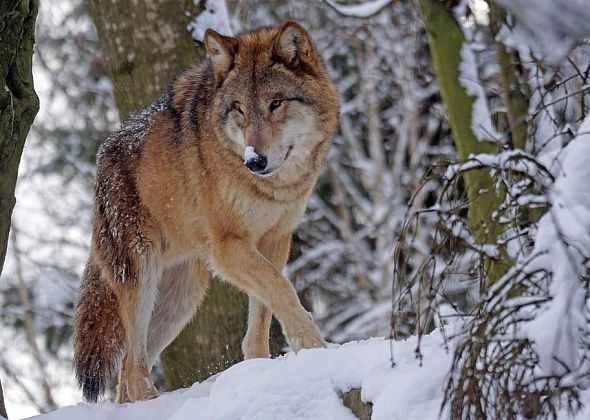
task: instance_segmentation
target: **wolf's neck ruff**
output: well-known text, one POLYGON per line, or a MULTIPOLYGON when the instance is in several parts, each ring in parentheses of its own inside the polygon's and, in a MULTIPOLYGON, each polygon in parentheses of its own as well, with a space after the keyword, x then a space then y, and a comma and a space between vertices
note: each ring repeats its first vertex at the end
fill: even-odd
POLYGON ((74 345, 76 374, 85 398, 94 402, 103 393, 119 357, 125 353, 121 364, 117 402, 154 398, 158 395, 149 374, 154 360, 192 318, 202 300, 212 272, 250 294, 249 326, 242 346, 245 358, 268 357, 268 330, 272 313, 278 318, 293 350, 326 344, 299 301, 292 285, 281 273, 289 254, 291 237, 305 209, 337 125, 338 103, 335 89, 307 32, 295 22, 286 22, 278 28, 266 28, 229 38, 208 30, 204 40, 210 59, 200 67, 194 67, 181 74, 159 100, 131 118, 102 145, 97 160, 96 189, 91 253, 83 277, 75 312, 74 345))

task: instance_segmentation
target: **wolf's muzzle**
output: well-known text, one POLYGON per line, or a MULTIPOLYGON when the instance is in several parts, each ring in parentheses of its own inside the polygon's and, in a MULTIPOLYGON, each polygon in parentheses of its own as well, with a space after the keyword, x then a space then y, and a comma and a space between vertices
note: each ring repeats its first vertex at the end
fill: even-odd
POLYGON ((244 162, 246 166, 251 172, 255 173, 259 173, 264 172, 267 166, 267 161, 266 157, 258 155, 252 157, 244 162))

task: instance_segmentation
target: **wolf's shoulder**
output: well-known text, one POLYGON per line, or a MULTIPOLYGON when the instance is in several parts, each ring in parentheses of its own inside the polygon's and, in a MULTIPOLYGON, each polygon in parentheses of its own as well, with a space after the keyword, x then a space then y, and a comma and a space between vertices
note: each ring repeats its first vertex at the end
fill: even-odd
POLYGON ((107 158, 119 160, 140 153, 146 134, 148 133, 156 115, 169 107, 171 102, 171 95, 169 89, 152 103, 146 107, 136 111, 122 124, 120 128, 112 132, 102 144, 99 148, 97 155, 97 163, 107 158))

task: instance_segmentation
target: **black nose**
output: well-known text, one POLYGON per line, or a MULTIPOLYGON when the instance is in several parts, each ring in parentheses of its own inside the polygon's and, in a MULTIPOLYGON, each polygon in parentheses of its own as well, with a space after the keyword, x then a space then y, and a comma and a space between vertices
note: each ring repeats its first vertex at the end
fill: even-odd
POLYGON ((252 158, 245 162, 246 167, 251 171, 254 172, 259 172, 263 171, 266 167, 267 163, 267 159, 263 156, 257 155, 258 156, 252 158))

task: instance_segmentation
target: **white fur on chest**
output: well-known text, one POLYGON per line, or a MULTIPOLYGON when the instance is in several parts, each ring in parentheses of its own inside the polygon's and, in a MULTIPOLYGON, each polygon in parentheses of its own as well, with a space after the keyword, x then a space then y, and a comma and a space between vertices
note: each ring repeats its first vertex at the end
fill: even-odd
POLYGON ((287 209, 285 204, 269 202, 268 200, 241 192, 231 192, 228 197, 232 206, 241 219, 245 227, 256 241, 259 238, 266 232, 274 226, 277 225, 285 213, 287 209))

